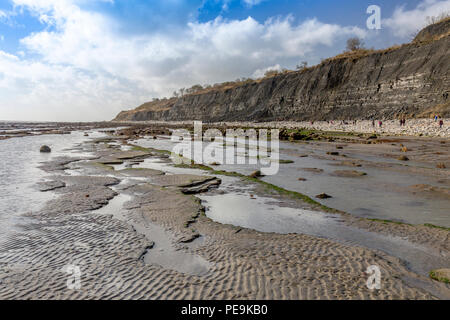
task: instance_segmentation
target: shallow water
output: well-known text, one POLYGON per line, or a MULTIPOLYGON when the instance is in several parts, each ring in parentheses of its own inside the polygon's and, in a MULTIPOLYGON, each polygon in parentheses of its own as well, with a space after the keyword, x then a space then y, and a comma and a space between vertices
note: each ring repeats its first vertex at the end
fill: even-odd
MULTIPOLYGON (((214 221, 224 224, 229 224, 259 231, 286 234, 292 233, 303 234, 330 239, 348 245, 355 245, 378 250, 399 258, 413 271, 422 275, 427 275, 430 270, 447 267, 450 263, 450 258, 430 248, 412 243, 402 238, 376 233, 346 225, 340 215, 314 211, 290 207, 276 199, 267 197, 260 197, 254 194, 251 187, 237 187, 240 178, 221 176, 222 183, 218 189, 224 192, 195 195, 202 200, 206 208, 206 215, 214 221)), ((157 161, 153 160, 144 163, 146 168, 164 170, 169 168, 186 173, 186 169, 173 168, 167 163, 162 164, 157 161)), ((199 170, 187 169, 193 173, 198 173, 199 170)))
POLYGON ((251 197, 247 194, 228 193, 219 195, 199 195, 207 209, 206 215, 214 221, 225 224, 230 224, 259 231, 286 234, 292 233, 303 234, 334 240, 344 244, 361 246, 382 251, 388 254, 399 258, 406 262, 408 267, 415 272, 426 276, 430 270, 450 266, 450 257, 442 257, 439 252, 434 252, 429 248, 415 244, 398 237, 384 235, 345 225, 339 215, 330 214, 295 208, 285 207, 276 199, 255 196, 251 197))
MULTIPOLYGON (((149 240, 154 242, 154 246, 145 253, 144 258, 145 263, 158 265, 166 269, 174 270, 186 274, 200 276, 207 274, 211 266, 208 261, 197 255, 177 249, 173 244, 173 240, 169 233, 163 228, 155 224, 144 222, 136 223, 128 217, 123 205, 133 198, 129 195, 121 193, 114 198, 104 207, 93 212, 100 214, 112 215, 116 219, 127 222, 140 234, 144 235, 149 240)), ((188 246, 195 246, 197 240, 192 243, 188 246)))
MULTIPOLYGON (((206 208, 206 215, 216 222, 238 226, 263 232, 271 232, 283 234, 295 233, 308 235, 328 239, 347 245, 359 246, 381 251, 389 255, 401 259, 407 268, 418 274, 427 277, 430 270, 446 268, 450 265, 450 257, 431 248, 413 243, 403 238, 376 233, 346 225, 339 215, 287 207, 274 198, 254 196, 250 190, 240 190, 222 194, 207 194, 197 195, 202 201, 206 208)), ((413 286, 419 287, 442 299, 449 299, 448 291, 443 291, 432 283, 415 278, 407 277, 405 281, 413 286)), ((233 178, 225 178, 221 190, 233 190, 233 178)))
MULTIPOLYGON (((334 198, 322 200, 315 199, 323 204, 361 217, 394 220, 414 224, 420 224, 429 223, 446 227, 450 227, 450 199, 443 198, 429 199, 413 193, 404 191, 409 186, 419 184, 426 184, 435 185, 436 183, 420 175, 410 175, 405 173, 364 166, 359 168, 332 165, 333 160, 318 159, 314 156, 324 156, 326 151, 307 144, 280 142, 280 159, 295 161, 290 164, 280 164, 279 170, 277 174, 264 177, 262 180, 287 189, 305 194, 313 198, 317 195, 323 193, 331 194, 334 198), (331 175, 335 170, 354 170, 366 172, 366 176, 351 178, 336 177, 331 175), (323 173, 314 173, 301 170, 305 168, 315 168, 322 169, 323 173), (299 154, 308 154, 308 157, 292 156, 292 152, 299 154), (299 181, 299 177, 308 179, 306 181, 299 181)), ((213 167, 218 170, 233 171, 247 175, 262 167, 261 165, 239 164, 223 164, 213 167)), ((143 139, 136 141, 140 146, 168 150, 172 150, 176 143, 166 139, 143 139)), ((398 161, 381 157, 358 155, 367 160, 384 163, 398 163, 398 161)), ((219 150, 223 145, 223 141, 213 142, 219 150)), ((418 164, 412 162, 407 165, 414 166, 418 164)), ((208 164, 208 159, 203 163, 208 164)), ((205 147, 209 144, 205 143, 205 147)))
MULTIPOLYGON (((40 181, 44 181, 46 173, 37 167, 42 162, 48 161, 55 157, 62 156, 71 156, 75 157, 88 155, 78 152, 73 152, 65 150, 89 139, 80 132, 72 132, 72 134, 58 135, 51 135, 29 136, 4 140, 0 140, 0 243, 11 233, 19 228, 21 223, 25 223, 28 219, 23 217, 22 214, 33 212, 39 210, 43 204, 54 196, 52 192, 41 192, 36 188, 35 184, 40 181), (39 152, 41 145, 47 145, 51 147, 52 152, 48 154, 39 152)), ((91 136, 103 136, 103 134, 96 133, 91 136)))

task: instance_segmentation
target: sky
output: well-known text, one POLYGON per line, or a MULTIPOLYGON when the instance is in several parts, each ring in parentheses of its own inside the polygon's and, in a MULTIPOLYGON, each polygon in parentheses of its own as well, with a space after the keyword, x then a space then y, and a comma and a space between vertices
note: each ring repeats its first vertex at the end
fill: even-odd
POLYGON ((345 50, 346 40, 351 37, 358 37, 364 40, 366 47, 378 49, 410 41, 415 33, 426 25, 427 18, 450 12, 450 0, 261 0, 13 0, 0 0, 0 120, 47 121, 90 121, 109 120, 122 110, 132 109, 154 98, 169 97, 177 89, 198 84, 211 84, 243 78, 258 78, 268 70, 287 68, 293 69, 304 60, 311 65, 345 50), (381 7, 381 29, 368 29, 366 22, 370 15, 366 11, 371 4, 381 7))

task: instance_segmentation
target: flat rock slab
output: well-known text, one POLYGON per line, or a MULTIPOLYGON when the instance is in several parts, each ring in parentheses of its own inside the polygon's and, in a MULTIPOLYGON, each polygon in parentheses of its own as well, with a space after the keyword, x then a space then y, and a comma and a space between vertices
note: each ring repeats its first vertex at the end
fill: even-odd
POLYGON ((360 167, 363 165, 355 161, 351 161, 345 160, 338 163, 329 163, 329 165, 340 166, 356 167, 360 167))
POLYGON ((450 188, 442 187, 438 187, 426 184, 416 184, 418 185, 413 185, 409 187, 412 192, 415 193, 419 192, 423 195, 431 198, 436 197, 442 198, 446 198, 450 197, 450 188))
POLYGON ((323 173, 324 171, 323 169, 315 168, 301 168, 298 170, 300 170, 313 173, 323 173))
POLYGON ((39 168, 47 172, 52 172, 63 171, 67 169, 69 169, 69 167, 67 167, 68 164, 79 161, 84 160, 84 158, 64 157, 59 157, 43 163, 37 168, 39 168))
MULTIPOLYGON (((123 206, 127 209, 136 209, 137 217, 143 218, 145 223, 153 223, 163 225, 171 224, 173 228, 172 231, 177 243, 187 243, 198 237, 198 232, 193 232, 189 225, 195 224, 198 219, 199 213, 203 209, 199 200, 193 197, 186 196, 172 189, 164 189, 155 185, 146 183, 133 186, 127 190, 137 195, 130 201, 123 206)), ((167 177, 162 175, 160 178, 167 177)))
POLYGON ((100 144, 101 143, 106 143, 115 142, 117 138, 115 137, 103 137, 99 138, 95 138, 91 139, 92 143, 100 144))
POLYGON ((222 182, 221 180, 217 178, 213 178, 213 179, 206 181, 203 183, 183 188, 181 189, 182 193, 187 194, 195 194, 207 192, 212 188, 218 188, 219 186, 222 182))
POLYGON ((50 191, 61 188, 65 187, 66 185, 64 182, 60 181, 48 181, 44 182, 41 182, 37 183, 38 189, 38 190, 43 192, 50 191))
POLYGON ((58 178, 66 183, 73 185, 92 186, 111 186, 116 185, 120 183, 120 180, 116 178, 107 176, 62 176, 58 178))
POLYGON ((156 184, 165 187, 173 186, 176 187, 190 187, 198 185, 203 184, 216 178, 215 177, 209 176, 205 176, 185 174, 178 174, 176 175, 168 175, 158 176, 152 179, 152 184, 156 184))
POLYGON ((134 177, 151 177, 163 175, 166 174, 162 171, 152 169, 142 168, 130 168, 118 171, 118 172, 122 175, 134 177))
POLYGON ((127 160, 136 158, 150 155, 150 153, 149 152, 141 151, 135 151, 132 150, 128 151, 124 151, 117 153, 115 153, 111 156, 117 159, 123 160, 127 160))
POLYGON ((55 199, 48 201, 40 214, 44 214, 51 216, 56 216, 80 212, 86 212, 98 209, 104 206, 118 194, 111 189, 107 187, 99 185, 80 185, 76 184, 67 187, 58 189, 57 193, 63 195, 55 199))
POLYGON ((333 176, 351 178, 362 177, 367 175, 365 172, 353 170, 337 170, 330 174, 333 176))
POLYGON ((124 161, 116 158, 110 157, 104 157, 94 162, 101 164, 108 165, 118 165, 123 164, 124 161))

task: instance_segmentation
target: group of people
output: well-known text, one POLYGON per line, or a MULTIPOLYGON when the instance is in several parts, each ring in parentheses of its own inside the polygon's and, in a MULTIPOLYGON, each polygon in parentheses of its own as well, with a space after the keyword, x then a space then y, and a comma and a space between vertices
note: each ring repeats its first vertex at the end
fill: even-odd
POLYGON ((435 114, 434 119, 434 120, 436 123, 439 119, 439 124, 440 128, 442 128, 444 123, 440 116, 437 114, 435 114))
MULTIPOLYGON (((380 119, 380 121, 378 121, 378 125, 381 129, 383 124, 383 123, 380 119)), ((372 120, 372 127, 375 127, 375 120, 372 120)))
MULTIPOLYGON (((434 121, 437 122, 438 122, 440 128, 442 128, 444 124, 444 122, 442 118, 438 115, 435 115, 434 117, 434 121), (439 119, 439 123, 438 121, 439 119)), ((406 120, 405 118, 401 118, 399 123, 401 127, 404 127, 406 124, 406 120)), ((350 123, 349 122, 342 120, 341 121, 341 125, 347 125, 350 123)), ((378 125, 381 129, 383 125, 383 124, 382 120, 378 121, 378 125)), ((375 127, 376 125, 376 122, 373 118, 372 121, 372 127, 376 128, 375 127)), ((357 120, 353 120, 351 124, 355 125, 357 124, 357 120)), ((334 124, 334 122, 332 121, 327 121, 328 124, 334 124)), ((314 122, 315 121, 311 121, 312 126, 314 122)))

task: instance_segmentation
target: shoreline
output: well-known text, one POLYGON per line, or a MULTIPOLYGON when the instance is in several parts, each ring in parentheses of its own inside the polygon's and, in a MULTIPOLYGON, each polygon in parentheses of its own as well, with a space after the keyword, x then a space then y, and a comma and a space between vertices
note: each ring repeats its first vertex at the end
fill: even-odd
MULTIPOLYGON (((406 125, 401 127, 398 119, 392 120, 382 120, 383 123, 381 129, 378 124, 378 120, 375 121, 375 127, 372 126, 372 120, 357 120, 357 124, 353 126, 352 121, 348 121, 348 124, 342 124, 340 119, 331 122, 325 121, 317 121, 313 122, 307 121, 287 121, 265 122, 206 122, 202 124, 206 127, 213 128, 215 127, 220 128, 226 127, 235 128, 255 128, 278 129, 309 129, 328 132, 339 132, 356 134, 360 133, 365 134, 379 134, 385 136, 403 136, 431 138, 450 138, 450 118, 443 118, 444 124, 442 128, 439 128, 439 119, 437 123, 432 119, 406 119, 406 125)), ((112 123, 139 127, 143 125, 183 127, 184 126, 191 126, 195 120, 187 121, 136 121, 132 122, 128 121, 112 121, 112 123)))
MULTIPOLYGON (((207 122, 203 123, 205 128, 217 128, 221 129, 225 128, 286 129, 304 129, 313 130, 321 132, 339 132, 351 134, 374 134, 385 136, 436 138, 450 139, 450 118, 443 118, 444 124, 442 128, 439 128, 439 122, 432 119, 407 119, 405 126, 399 126, 399 119, 393 120, 382 120, 382 127, 380 128, 377 119, 373 128, 371 120, 357 120, 356 126, 350 120, 345 125, 342 120, 328 121, 287 121, 265 122, 207 122)), ((176 128, 192 126, 195 120, 187 121, 113 121, 91 122, 16 122, 4 121, 0 122, 3 125, 7 124, 18 125, 19 129, 11 129, 7 130, 0 126, 0 140, 9 138, 51 134, 66 134, 76 130, 109 129, 124 126, 132 128, 141 128, 144 126, 152 126, 157 128, 176 128), (28 128, 30 124, 36 127, 31 130, 21 130, 21 126, 25 126, 28 128)))

